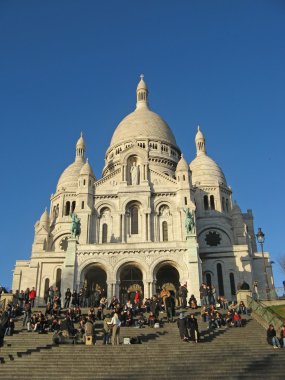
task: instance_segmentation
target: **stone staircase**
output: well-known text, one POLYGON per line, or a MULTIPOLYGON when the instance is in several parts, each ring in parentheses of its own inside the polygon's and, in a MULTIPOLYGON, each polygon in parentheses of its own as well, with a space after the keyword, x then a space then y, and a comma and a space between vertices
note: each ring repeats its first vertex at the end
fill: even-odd
MULTIPOLYGON (((284 369, 285 349, 275 350, 267 344, 265 337, 266 331, 253 319, 249 318, 244 328, 222 328, 209 333, 207 329, 207 324, 203 323, 199 317, 199 327, 201 331, 201 342, 197 344, 191 342, 187 343, 180 340, 176 323, 171 324, 165 323, 163 328, 157 329, 147 327, 140 329, 133 327, 121 327, 121 340, 125 337, 141 336, 142 345, 134 345, 106 346, 102 345, 102 322, 96 322, 98 332, 96 345, 91 346, 81 345, 52 345, 52 334, 38 334, 33 332, 21 331, 11 337, 6 337, 4 347, 0 349, 0 379, 49 379, 54 378, 69 379, 74 376, 83 379, 162 379, 194 379, 198 378, 209 379, 251 379, 255 378, 276 379, 284 379, 284 369)), ((22 329, 21 320, 16 323, 16 329, 22 329)))

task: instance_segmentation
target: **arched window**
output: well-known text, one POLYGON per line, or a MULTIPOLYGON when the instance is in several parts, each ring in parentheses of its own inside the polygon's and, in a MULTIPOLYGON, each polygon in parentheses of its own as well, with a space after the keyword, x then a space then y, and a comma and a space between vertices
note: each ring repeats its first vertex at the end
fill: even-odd
POLYGON ((133 206, 130 211, 131 221, 131 234, 138 234, 138 208, 137 206, 133 206))
POLYGON ((61 285, 61 277, 62 271, 59 267, 56 272, 56 288, 57 286, 60 291, 61 285))
POLYGON ((207 286, 212 286, 211 274, 210 273, 206 273, 205 278, 206 278, 206 282, 207 286))
POLYGON ((218 282, 219 294, 220 296, 224 296, 224 288, 223 279, 222 266, 219 262, 217 265, 217 274, 218 282))
POLYGON ((183 175, 183 181, 185 181, 186 177, 185 179, 185 175, 183 175))
POLYGON ((76 202, 74 200, 72 203, 71 210, 72 214, 74 211, 76 206, 76 202))
POLYGON ((222 211, 225 211, 225 199, 226 198, 222 197, 222 211))
POLYGON ((107 239, 108 227, 106 223, 104 223, 102 227, 102 243, 107 243, 107 239))
POLYGON ((68 200, 65 205, 65 216, 68 216, 70 213, 70 203, 68 200))
POLYGON ((214 197, 212 194, 210 197, 210 206, 212 210, 215 210, 215 206, 214 197))
POLYGON ((84 209, 84 201, 82 201, 81 204, 81 209, 84 209))
POLYGON ((83 186, 87 185, 86 184, 86 180, 84 178, 83 182, 83 186))
POLYGON ((204 195, 204 209, 207 210, 209 209, 209 205, 208 196, 206 195, 204 195))
POLYGON ((50 286, 50 281, 47 277, 45 280, 44 289, 44 299, 47 304, 48 294, 48 290, 50 286))
POLYGON ((187 197, 184 197, 184 204, 187 205, 187 197))
POLYGON ((168 225, 166 221, 163 221, 162 224, 162 235, 163 241, 168 241, 168 225))
POLYGON ((234 274, 232 273, 231 272, 229 276, 230 278, 230 283, 231 291, 231 295, 236 295, 236 290, 235 283, 234 274))
POLYGON ((227 198, 226 201, 226 211, 229 212, 229 203, 227 198))

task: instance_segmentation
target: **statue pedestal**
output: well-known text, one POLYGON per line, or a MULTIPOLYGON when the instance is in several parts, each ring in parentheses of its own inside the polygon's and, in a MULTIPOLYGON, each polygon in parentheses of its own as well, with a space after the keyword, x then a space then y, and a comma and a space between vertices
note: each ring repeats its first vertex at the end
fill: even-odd
POLYGON ((187 287, 189 292, 188 296, 190 297, 193 293, 197 300, 197 302, 200 298, 200 291, 199 291, 201 283, 202 275, 201 259, 200 259, 198 251, 198 245, 196 235, 191 232, 187 234, 186 238, 188 249, 188 255, 187 259, 189 270, 190 275, 187 283, 187 287))
POLYGON ((64 296, 63 296, 67 289, 68 287, 72 293, 73 292, 75 284, 75 273, 77 262, 77 258, 76 254, 77 250, 77 239, 72 237, 71 236, 68 240, 68 245, 66 253, 66 255, 64 263, 62 270, 61 291, 62 297, 62 302, 64 305, 64 296))
POLYGON ((247 296, 252 296, 252 292, 249 290, 238 290, 237 293, 237 301, 238 305, 242 300, 247 308, 248 307, 247 300, 247 296))

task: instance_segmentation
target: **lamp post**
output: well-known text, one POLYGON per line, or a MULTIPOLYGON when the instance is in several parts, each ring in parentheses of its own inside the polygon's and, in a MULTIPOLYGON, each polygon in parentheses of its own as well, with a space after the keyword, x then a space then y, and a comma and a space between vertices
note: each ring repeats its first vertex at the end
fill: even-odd
POLYGON ((265 239, 265 235, 261 229, 262 228, 258 228, 258 231, 256 235, 257 240, 261 247, 263 262, 264 275, 266 287, 267 298, 269 299, 270 291, 266 267, 266 260, 264 255, 264 251, 263 247, 265 239))

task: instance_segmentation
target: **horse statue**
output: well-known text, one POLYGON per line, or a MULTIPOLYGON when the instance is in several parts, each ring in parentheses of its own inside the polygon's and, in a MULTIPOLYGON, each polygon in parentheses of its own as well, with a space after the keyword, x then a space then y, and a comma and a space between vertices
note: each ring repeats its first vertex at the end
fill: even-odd
POLYGON ((78 238, 81 232, 81 224, 80 220, 74 212, 71 216, 72 221, 71 224, 71 236, 74 238, 78 238))
POLYGON ((191 212, 189 208, 185 209, 184 207, 183 210, 185 213, 185 228, 188 235, 193 229, 195 225, 193 213, 191 212))

